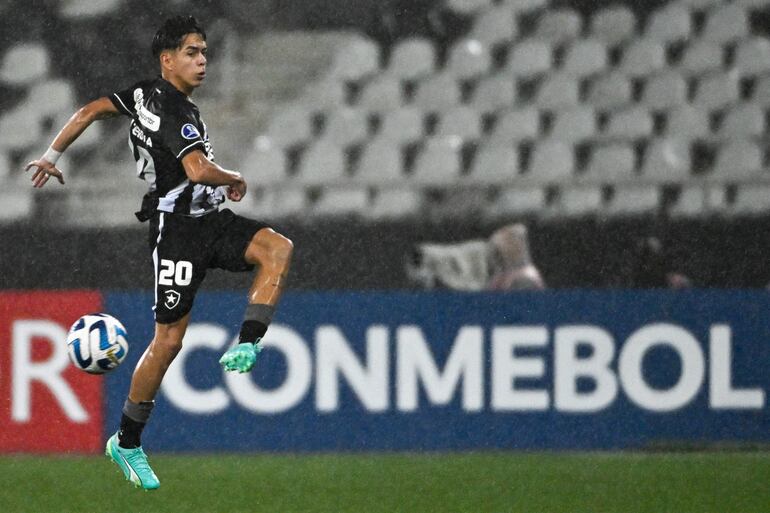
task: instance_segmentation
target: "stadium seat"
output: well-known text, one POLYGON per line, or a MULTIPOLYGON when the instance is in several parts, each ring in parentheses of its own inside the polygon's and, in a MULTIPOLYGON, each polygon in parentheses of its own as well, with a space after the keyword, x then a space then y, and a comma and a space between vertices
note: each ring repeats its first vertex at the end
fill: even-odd
POLYGON ((112 12, 116 12, 123 0, 61 0, 59 7, 59 14, 65 19, 81 19, 97 17, 106 15, 112 12))
POLYGON ((445 67, 446 72, 457 79, 464 80, 475 79, 482 75, 487 74, 491 67, 491 57, 488 49, 484 44, 477 40, 473 39, 461 39, 454 44, 449 51, 449 53, 445 67))
POLYGON ((717 132, 718 137, 723 140, 758 139, 766 132, 766 118, 765 113, 759 105, 752 103, 740 103, 732 107, 727 111, 717 132))
POLYGON ((51 79, 43 81, 37 82, 30 87, 25 103, 29 104, 30 110, 35 112, 40 116, 53 116, 57 114, 66 113, 69 117, 74 111, 76 107, 76 97, 74 88, 69 80, 61 79, 51 79))
POLYGON ((724 188, 720 186, 706 186, 699 184, 690 184, 682 187, 675 201, 668 209, 668 214, 672 219, 685 218, 692 219, 722 213, 727 209, 727 196, 724 188))
POLYGON ((567 108, 577 105, 579 101, 579 85, 577 80, 573 77, 566 73, 560 72, 556 72, 548 75, 543 79, 539 85, 536 95, 535 102, 541 108, 553 110, 567 108))
POLYGON ((739 86, 739 78, 737 73, 733 71, 715 72, 705 76, 700 79, 697 84, 694 100, 694 104, 699 107, 709 110, 714 110, 723 108, 737 101, 740 95, 739 86))
POLYGON ((530 159, 527 172, 523 177, 527 180, 539 184, 567 182, 574 180, 575 158, 572 146, 564 142, 547 139, 541 139, 535 143, 530 159))
POLYGON ((630 106, 614 111, 609 114, 608 122, 604 133, 605 137, 615 140, 632 141, 647 138, 653 133, 653 120, 651 114, 645 107, 639 106, 630 106))
POLYGON ((416 216, 422 208, 423 200, 421 192, 409 187, 380 187, 376 191, 370 205, 363 213, 364 217, 371 220, 379 220, 398 219, 411 216, 416 216))
POLYGON ((563 71, 577 77, 585 77, 605 70, 608 64, 608 58, 607 49, 604 43, 597 39, 579 39, 570 44, 566 50, 566 54, 564 58, 563 71))
POLYGON ((323 217, 358 217, 369 208, 369 193, 365 188, 348 185, 332 185, 322 187, 318 199, 313 205, 310 212, 312 216, 323 217))
POLYGON ((717 6, 707 12, 705 25, 701 34, 706 39, 720 43, 730 43, 745 37, 749 34, 749 19, 745 8, 741 6, 728 4, 717 6))
POLYGON ((435 70, 437 61, 436 52, 432 42, 427 39, 414 37, 406 39, 396 43, 393 49, 388 66, 387 71, 394 76, 404 80, 416 80, 430 74, 435 70))
POLYGON ((478 40, 490 47, 501 44, 507 44, 514 40, 518 33, 518 27, 514 10, 509 7, 504 5, 500 6, 490 5, 490 7, 477 14, 475 18, 469 34, 470 38, 478 40))
POLYGON ((3 56, 2 63, 0 67, 0 81, 12 86, 21 86, 30 84, 47 76, 50 69, 50 57, 47 49, 40 43, 29 42, 15 45, 10 47, 3 56))
POLYGON ((633 147, 628 143, 617 142, 612 144, 593 145, 586 170, 581 179, 588 182, 599 182, 609 184, 630 182, 636 179, 635 172, 635 155, 633 147))
POLYGON ((346 168, 346 162, 345 157, 341 148, 322 140, 314 142, 306 148, 302 154, 297 175, 293 178, 299 183, 305 185, 324 185, 343 181, 347 179, 345 174, 346 168))
POLYGON ((374 185, 402 183, 406 177, 403 171, 403 154, 399 145, 393 141, 386 138, 375 138, 364 146, 354 176, 356 182, 368 185, 374 185))
POLYGON ((708 8, 722 4, 725 0, 678 0, 681 4, 695 11, 702 11, 708 8))
POLYGON ((286 155, 282 148, 272 144, 267 137, 260 137, 259 141, 247 155, 240 167, 239 167, 249 185, 253 184, 268 185, 285 182, 288 179, 287 174, 287 160, 286 155))
POLYGON ((602 207, 603 197, 602 189, 598 186, 576 185, 562 187, 556 197, 554 202, 545 212, 548 217, 569 218, 576 218, 596 215, 602 207))
POLYGON ((488 218, 502 218, 509 219, 512 217, 534 215, 541 213, 546 206, 546 194, 543 188, 539 187, 528 187, 517 186, 503 188, 498 195, 491 203, 485 206, 484 216, 488 218))
POLYGON ((0 179, 5 180, 9 180, 13 178, 11 175, 11 161, 10 157, 7 152, 0 151, 0 179))
POLYGON ((7 150, 19 150, 28 148, 37 145, 42 135, 42 129, 39 117, 35 112, 28 109, 15 108, 0 115, 0 151, 7 150))
POLYGON ((667 44, 680 41, 688 40, 692 32, 692 22, 690 10, 685 6, 681 4, 667 4, 655 10, 649 17, 644 32, 644 37, 667 44))
POLYGON ((682 218, 694 218, 703 217, 709 210, 706 191, 702 185, 696 184, 690 184, 682 187, 677 196, 667 210, 667 214, 673 219, 682 218))
POLYGON ((514 10, 515 13, 524 13, 537 11, 548 6, 549 4, 549 0, 501 0, 499 3, 504 6, 509 7, 514 10))
POLYGON ((752 37, 742 41, 737 46, 734 65, 736 70, 743 76, 754 76, 764 74, 770 72, 770 40, 763 37, 752 37))
POLYGON ((544 74, 551 69, 553 60, 552 51, 552 47, 549 42, 531 39, 526 39, 514 43, 509 53, 507 61, 507 68, 514 77, 529 78, 544 74))
POLYGON ((582 30, 582 19, 577 12, 569 8, 564 7, 550 9, 543 12, 536 23, 535 36, 536 38, 552 42, 554 44, 558 44, 578 38, 582 30))
POLYGON ((255 193, 255 204, 250 215, 256 218, 268 220, 305 216, 308 210, 309 202, 305 188, 298 186, 293 186, 279 185, 281 186, 259 188, 255 193))
POLYGON ((383 112, 399 108, 403 105, 402 85, 399 79, 387 74, 381 74, 374 77, 364 85, 357 104, 360 108, 375 112, 383 112))
POLYGON ((764 8, 770 6, 770 1, 766 0, 733 0, 732 3, 742 6, 751 10, 764 8))
POLYGON ((476 153, 471 166, 469 175, 465 177, 465 181, 470 183, 487 184, 510 184, 516 179, 519 172, 519 158, 517 150, 513 145, 501 144, 485 144, 477 149, 476 153))
POLYGON ((613 45, 627 41, 635 36, 637 21, 634 13, 628 6, 621 4, 614 4, 594 11, 591 20, 590 35, 606 42, 609 45, 613 45))
POLYGON ((380 125, 377 134, 380 138, 392 141, 399 145, 412 143, 416 142, 422 138, 424 134, 424 129, 423 112, 419 109, 411 107, 406 107, 383 113, 380 119, 380 125))
POLYGON ((641 168, 641 181, 655 183, 685 183, 691 179, 691 158, 690 141, 670 137, 652 139, 647 145, 643 154, 641 168))
POLYGON ((588 82, 586 102, 598 110, 612 109, 624 106, 628 104, 632 101, 632 85, 630 79, 622 73, 615 71, 592 78, 588 82))
POLYGON ((34 210, 34 190, 30 187, 6 187, 0 192, 0 201, 2 201, 3 207, 0 211, 0 225, 14 223, 26 219, 30 219, 34 210))
POLYGON ((744 184, 737 188, 735 199, 727 213, 734 216, 753 216, 764 215, 770 212, 770 185, 744 184))
POLYGON ((346 98, 346 87, 343 82, 333 77, 326 77, 318 81, 308 85, 299 101, 307 105, 309 109, 324 110, 329 110, 344 106, 346 98))
POLYGON ((446 0, 446 7, 450 10, 461 15, 467 15, 474 14, 482 10, 492 4, 492 0, 446 0))
POLYGON ((660 206, 661 197, 661 193, 658 187, 654 185, 637 185, 619 185, 614 188, 614 193, 611 197, 605 209, 605 213, 613 217, 636 216, 653 214, 657 213, 660 206))
POLYGON ((756 83, 751 96, 750 101, 762 107, 766 108, 770 107, 770 75, 763 75, 757 78, 756 83))
POLYGON ((424 144, 416 156, 413 174, 410 179, 417 184, 434 186, 455 184, 460 180, 461 160, 460 152, 462 145, 461 139, 457 137, 432 137, 426 139, 424 144))
POLYGON ((684 76, 676 69, 666 69, 658 73, 647 78, 644 85, 641 101, 646 107, 652 110, 666 111, 670 109, 675 108, 687 102, 688 96, 688 85, 684 76))
POLYGON ((595 136, 597 129, 597 123, 596 114, 593 108, 581 105, 554 112, 552 126, 549 134, 549 138, 570 143, 578 143, 589 139, 595 136))
POLYGON ((310 109, 306 106, 296 104, 280 108, 275 115, 269 122, 266 134, 274 144, 284 148, 305 142, 311 139, 312 135, 312 128, 310 120, 310 109))
POLYGON ((621 71, 627 75, 633 77, 644 77, 662 69, 666 66, 665 48, 659 41, 648 38, 641 38, 632 41, 624 47, 621 58, 620 67, 621 71))
POLYGON ((725 143, 719 147, 716 156, 713 169, 708 175, 708 179, 713 180, 737 181, 757 178, 762 167, 762 151, 757 143, 745 140, 737 140, 725 143))
POLYGON ((474 141, 481 137, 482 130, 481 121, 479 113, 472 108, 467 106, 459 106, 440 112, 436 129, 436 136, 455 136, 459 137, 464 141, 474 141))
POLYGON ((441 73, 428 77, 419 83, 413 99, 413 105, 427 111, 438 111, 450 108, 460 103, 461 97, 460 87, 456 79, 452 76, 445 73, 441 73))
POLYGON ((480 80, 472 96, 472 106, 478 111, 484 113, 491 113, 502 110, 512 108, 516 101, 517 97, 517 93, 514 81, 507 73, 502 72, 491 76, 483 78, 480 80))
POLYGON ((367 113, 361 109, 345 108, 344 107, 333 110, 327 114, 325 124, 321 134, 321 138, 334 145, 344 148, 348 146, 360 143, 367 138, 368 130, 368 126, 367 113))
POLYGON ((540 112, 535 108, 530 106, 523 108, 501 112, 494 126, 490 139, 495 144, 510 144, 525 140, 533 140, 538 138, 541 132, 541 127, 540 112))
POLYGON ((687 104, 685 104, 671 110, 668 114, 664 131, 667 136, 674 137, 685 140, 704 139, 711 136, 711 131, 709 125, 709 116, 706 110, 687 104))
POLYGON ((690 42, 684 50, 679 66, 682 71, 689 75, 702 75, 708 72, 720 70, 724 67, 724 50, 720 44, 706 39, 701 39, 690 42))
POLYGON ((380 67, 380 47, 373 41, 360 35, 356 34, 344 38, 338 45, 333 57, 334 61, 331 68, 332 75, 342 81, 358 81, 378 71, 380 67))

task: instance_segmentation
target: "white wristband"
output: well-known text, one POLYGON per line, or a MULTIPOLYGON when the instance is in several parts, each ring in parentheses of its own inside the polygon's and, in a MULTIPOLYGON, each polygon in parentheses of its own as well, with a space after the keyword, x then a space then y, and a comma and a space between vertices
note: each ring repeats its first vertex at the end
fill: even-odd
POLYGON ((56 151, 51 145, 41 158, 55 165, 59 158, 62 154, 62 152, 56 151))

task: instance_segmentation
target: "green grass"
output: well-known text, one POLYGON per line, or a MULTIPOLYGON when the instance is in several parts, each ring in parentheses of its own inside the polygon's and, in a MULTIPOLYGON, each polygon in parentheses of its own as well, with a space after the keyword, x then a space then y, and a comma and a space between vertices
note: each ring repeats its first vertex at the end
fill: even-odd
POLYGON ((133 489, 122 477, 116 466, 103 457, 57 457, 11 456, 0 457, 0 513, 126 512, 137 513, 164 512, 227 513, 351 512, 360 513, 428 512, 625 513, 645 512, 656 513, 757 513, 770 511, 770 452, 705 453, 534 453, 283 455, 151 455, 151 462, 163 485, 156 493, 133 489))

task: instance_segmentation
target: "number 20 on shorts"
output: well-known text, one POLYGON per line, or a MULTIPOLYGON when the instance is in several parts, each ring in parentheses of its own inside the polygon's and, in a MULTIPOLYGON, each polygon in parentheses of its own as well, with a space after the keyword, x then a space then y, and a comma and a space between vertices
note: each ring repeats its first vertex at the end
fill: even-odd
POLYGON ((175 285, 182 286, 186 286, 190 284, 193 276, 193 267, 191 262, 187 261, 180 261, 176 262, 166 259, 162 259, 160 263, 160 271, 158 277, 158 284, 164 286, 170 286, 175 285))

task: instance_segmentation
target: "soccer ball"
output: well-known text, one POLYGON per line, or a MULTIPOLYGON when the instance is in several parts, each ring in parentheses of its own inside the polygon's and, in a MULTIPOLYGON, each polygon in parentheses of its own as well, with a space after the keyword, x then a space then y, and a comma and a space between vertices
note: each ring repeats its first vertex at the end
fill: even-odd
POLYGON ((73 324, 68 333, 67 340, 67 346, 70 359, 75 366, 84 371, 93 374, 103 374, 119 366, 126 356, 128 351, 127 334, 125 328, 116 318, 104 313, 93 313, 81 317, 73 324))

